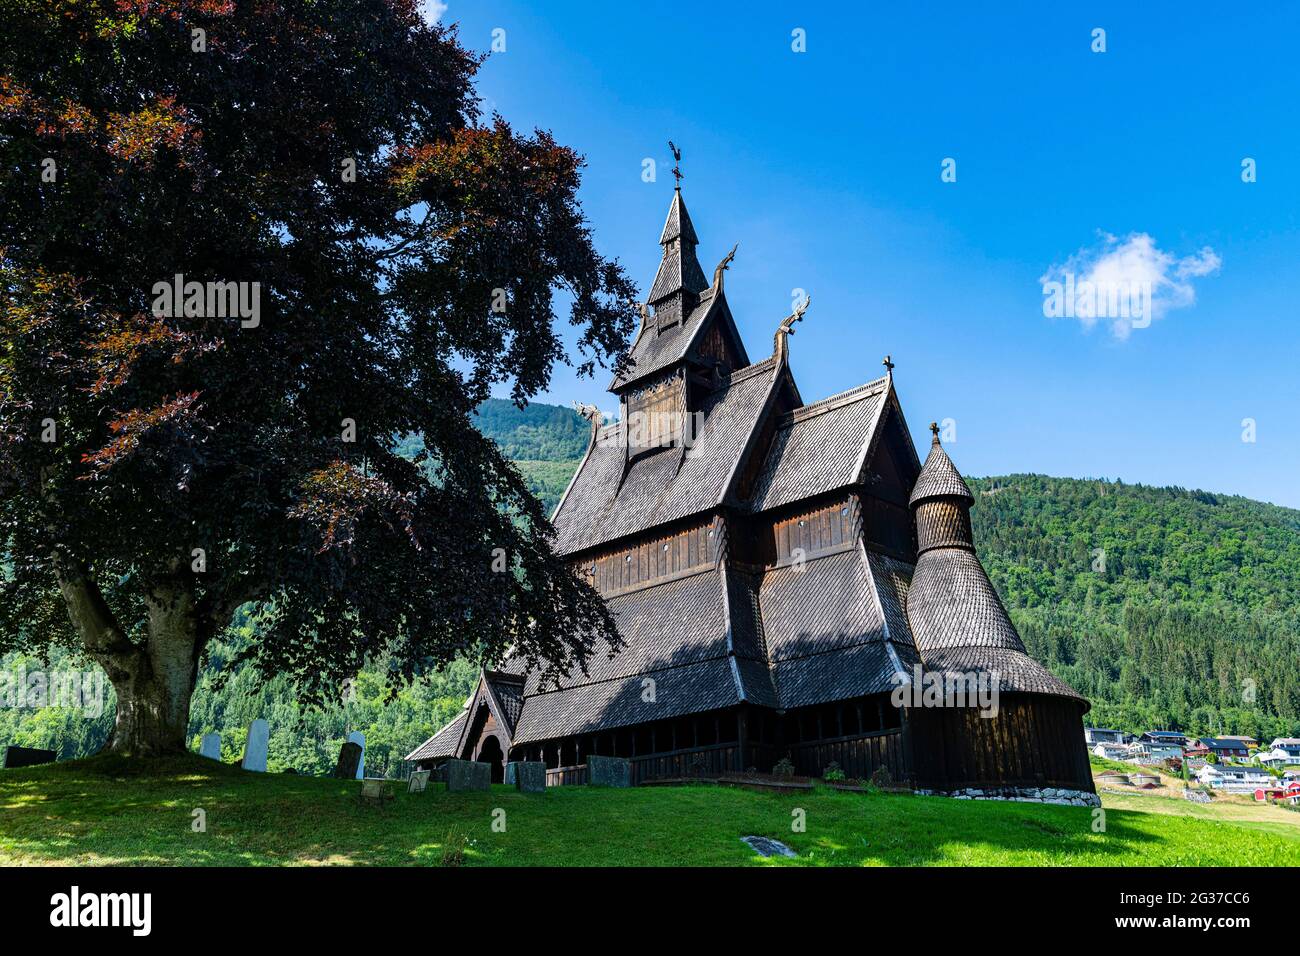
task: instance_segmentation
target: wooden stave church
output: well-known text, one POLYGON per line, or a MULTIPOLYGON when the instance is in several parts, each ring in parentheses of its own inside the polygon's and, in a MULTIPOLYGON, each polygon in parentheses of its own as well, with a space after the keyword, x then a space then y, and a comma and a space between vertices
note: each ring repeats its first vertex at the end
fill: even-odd
POLYGON ((512 660, 484 671, 461 714, 405 758, 420 767, 436 767, 451 757, 489 762, 499 782, 508 760, 544 760, 549 785, 584 782, 588 754, 629 757, 634 780, 769 769, 786 756, 800 774, 819 775, 834 761, 851 777, 867 778, 883 766, 893 780, 932 792, 1094 791, 1081 728, 1089 703, 1029 656, 974 551, 968 512, 974 497, 935 436, 923 467, 911 441, 887 359, 884 377, 805 406, 788 364, 788 339, 807 302, 776 330, 772 356, 751 364, 727 304, 723 281, 734 247, 708 281, 695 255, 698 241, 678 184, 660 240, 664 256, 644 307, 630 366, 609 384, 620 403, 620 422, 604 427, 594 409, 589 447, 554 513, 555 547, 607 599, 626 645, 549 687, 512 660), (896 676, 935 671, 994 674, 1000 686, 998 716, 982 718, 974 707, 893 706, 896 676))

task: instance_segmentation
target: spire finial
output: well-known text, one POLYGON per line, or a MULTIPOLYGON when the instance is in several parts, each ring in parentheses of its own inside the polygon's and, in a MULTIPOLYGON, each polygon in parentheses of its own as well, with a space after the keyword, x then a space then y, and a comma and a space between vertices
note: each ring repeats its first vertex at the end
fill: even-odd
POLYGON ((892 356, 887 354, 882 363, 887 371, 887 375, 892 377, 892 371, 895 366, 892 362, 892 356))
POLYGON ((939 434, 940 430, 939 425, 935 422, 931 422, 929 428, 932 433, 932 444, 936 445, 940 444, 939 434))
POLYGON ((679 148, 670 140, 668 144, 673 155, 675 163, 672 172, 676 180, 675 189, 680 191, 680 183, 683 175, 680 169, 681 152, 679 148))

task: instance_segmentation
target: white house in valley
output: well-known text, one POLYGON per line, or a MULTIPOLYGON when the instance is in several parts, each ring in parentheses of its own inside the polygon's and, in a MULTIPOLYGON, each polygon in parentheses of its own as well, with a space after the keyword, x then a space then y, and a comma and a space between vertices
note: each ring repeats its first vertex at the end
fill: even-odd
POLYGON ((1251 792, 1260 787, 1268 786, 1273 783, 1273 776, 1266 771, 1257 767, 1213 765, 1207 764, 1198 771, 1196 776, 1199 782, 1214 789, 1219 789, 1229 792, 1251 792))
POLYGON ((1284 767, 1300 765, 1300 738, 1276 738, 1270 743, 1267 751, 1261 750, 1256 754, 1255 759, 1259 764, 1279 769, 1284 767))

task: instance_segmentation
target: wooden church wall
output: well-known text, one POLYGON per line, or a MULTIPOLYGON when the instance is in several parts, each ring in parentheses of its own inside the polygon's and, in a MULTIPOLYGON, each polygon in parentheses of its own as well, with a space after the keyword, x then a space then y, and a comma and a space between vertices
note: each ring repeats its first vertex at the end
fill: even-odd
POLYGON ((757 531, 757 560, 768 567, 788 564, 800 557, 806 559, 856 545, 860 530, 860 510, 858 500, 853 496, 842 496, 815 506, 807 507, 760 525, 757 531))
POLYGON ((647 585, 656 581, 710 567, 716 563, 721 532, 720 523, 711 520, 668 534, 655 536, 615 550, 604 552, 578 563, 578 570, 605 596, 630 588, 647 585))
POLYGON ((1093 783, 1083 740, 1082 719, 1076 702, 1033 695, 1004 695, 1000 697, 997 717, 983 718, 977 708, 914 708, 910 711, 917 785, 929 789, 1020 787, 1053 787, 1093 791, 1093 783))

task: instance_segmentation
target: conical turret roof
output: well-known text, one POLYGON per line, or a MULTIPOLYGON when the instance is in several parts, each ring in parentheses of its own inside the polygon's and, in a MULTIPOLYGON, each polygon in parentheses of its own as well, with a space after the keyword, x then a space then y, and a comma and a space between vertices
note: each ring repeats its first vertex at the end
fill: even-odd
POLYGON ((927 499, 946 497, 957 497, 973 503, 974 498, 968 486, 939 442, 937 426, 931 425, 934 432, 930 452, 918 477, 908 503, 913 506, 927 499))

